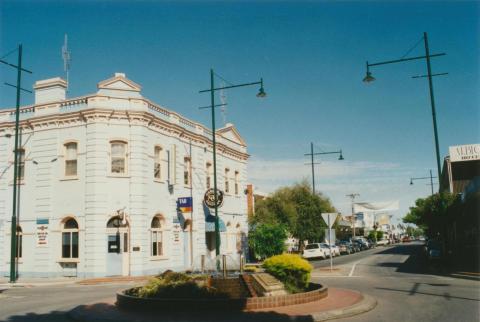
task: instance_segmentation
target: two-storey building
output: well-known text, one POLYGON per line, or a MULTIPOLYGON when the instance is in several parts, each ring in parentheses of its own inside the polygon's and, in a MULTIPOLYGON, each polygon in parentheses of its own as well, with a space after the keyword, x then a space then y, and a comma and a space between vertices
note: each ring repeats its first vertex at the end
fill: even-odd
MULTIPOLYGON (((66 82, 60 78, 37 81, 34 86, 35 104, 20 109, 20 135, 18 195, 17 260, 19 276, 47 277, 58 276, 98 277, 102 276, 155 274, 167 269, 178 270, 198 268, 201 255, 215 256, 215 242, 213 210, 208 208, 203 201, 206 190, 213 187, 213 172, 211 131, 203 126, 152 102, 141 95, 141 87, 121 73, 116 73, 114 77, 100 82, 96 94, 66 99, 66 82), (191 209, 178 208, 179 199, 190 197, 194 200, 191 209)), ((246 145, 233 125, 228 124, 216 132, 217 148, 217 186, 225 195, 223 206, 219 210, 221 238, 221 252, 236 257, 241 251, 245 251, 247 230, 246 173, 247 154, 246 145)), ((2 109, 0 114, 0 271, 4 276, 9 274, 10 257, 15 121, 15 109, 2 109)))

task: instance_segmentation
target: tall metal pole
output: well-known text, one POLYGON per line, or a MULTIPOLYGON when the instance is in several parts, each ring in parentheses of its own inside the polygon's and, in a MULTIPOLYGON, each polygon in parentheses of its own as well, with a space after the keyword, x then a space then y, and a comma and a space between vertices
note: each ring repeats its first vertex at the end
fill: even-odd
POLYGON ((433 186, 433 180, 432 171, 430 168, 429 172, 430 170, 430 179, 431 191, 432 197, 434 193, 433 186))
POLYGON ((356 217, 354 211, 354 201, 355 197, 360 196, 360 194, 356 193, 351 193, 353 194, 346 195, 346 196, 351 198, 352 214, 353 237, 354 239, 356 235, 355 231, 355 227, 356 217))
MULTIPOLYGON (((431 69, 428 41, 427 33, 424 31, 424 39, 426 56, 427 68, 427 73, 429 84, 429 88, 431 105, 433 122, 436 153, 437 164, 438 178, 441 179, 441 172, 440 155, 438 135, 436 117, 435 105, 434 96, 432 76, 431 69)), ((433 184, 432 187, 433 190, 433 184)))
POLYGON ((17 254, 17 223, 16 219, 17 215, 17 189, 18 181, 17 183, 18 169, 18 153, 19 131, 20 102, 21 79, 22 65, 22 44, 19 44, 18 51, 17 81, 16 92, 16 107, 15 130, 14 162, 13 202, 12 207, 11 232, 11 245, 10 268, 10 283, 14 283, 17 278, 16 266, 17 254))
POLYGON ((211 82, 211 106, 212 128, 213 162, 214 189, 214 200, 215 206, 214 204, 215 218, 215 244, 216 256, 220 255, 220 244, 219 225, 218 208, 217 201, 218 203, 217 196, 217 181, 216 158, 216 146, 215 113, 214 82, 214 73, 213 69, 210 70, 211 82))
POLYGON ((190 233, 190 262, 192 270, 193 270, 194 260, 193 239, 193 224, 194 220, 193 215, 194 215, 193 190, 193 167, 192 146, 192 142, 190 138, 189 145, 190 166, 189 173, 190 190, 191 206, 191 212, 190 233))
POLYGON ((313 193, 315 196, 315 181, 314 164, 314 155, 313 146, 313 142, 311 142, 311 159, 312 177, 312 187, 313 193))

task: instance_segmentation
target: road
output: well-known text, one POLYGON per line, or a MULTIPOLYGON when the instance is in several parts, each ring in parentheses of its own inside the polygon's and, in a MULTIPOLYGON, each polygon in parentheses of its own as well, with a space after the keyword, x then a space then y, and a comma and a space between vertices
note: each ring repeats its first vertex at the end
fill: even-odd
POLYGON ((374 310, 357 316, 336 321, 353 321, 357 322, 392 321, 478 321, 480 314, 480 282, 433 274, 440 270, 428 264, 422 252, 422 245, 418 243, 410 243, 373 249, 355 254, 334 258, 334 266, 339 269, 336 275, 328 273, 329 260, 315 261, 311 263, 321 271, 313 273, 313 281, 324 283, 331 287, 350 288, 371 295, 377 299, 378 305, 374 310))
POLYGON ((132 282, 127 284, 115 284, 93 285, 88 286, 75 284, 48 286, 28 287, 16 287, 0 292, 0 321, 17 322, 62 322, 66 321, 71 322, 66 313, 79 305, 86 304, 112 297, 117 291, 133 286, 132 282))
MULTIPOLYGON (((336 321, 372 322, 381 321, 417 321, 421 322, 434 321, 477 321, 480 313, 480 282, 437 275, 428 264, 421 252, 421 244, 410 243, 373 249, 354 254, 334 258, 335 271, 329 272, 329 260, 313 261, 312 263, 316 268, 312 275, 312 280, 333 287, 353 289, 377 298, 378 304, 375 310, 353 317, 336 321)), ((17 322, 58 322, 69 321, 65 313, 79 305, 100 301, 111 297, 116 291, 133 286, 132 282, 127 284, 112 284, 85 286, 75 284, 24 288, 13 288, 0 292, 0 321, 17 322)))

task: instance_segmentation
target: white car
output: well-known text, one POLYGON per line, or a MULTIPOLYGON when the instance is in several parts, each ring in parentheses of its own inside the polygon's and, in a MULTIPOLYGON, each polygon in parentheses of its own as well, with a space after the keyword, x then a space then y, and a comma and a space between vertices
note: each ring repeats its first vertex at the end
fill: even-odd
MULTIPOLYGON (((334 257, 336 256, 340 256, 341 254, 340 249, 337 245, 333 245, 332 243, 331 248, 332 256, 334 257)), ((330 245, 327 243, 322 243, 322 247, 326 247, 327 249, 327 253, 329 257, 330 251, 330 245)))
POLYGON ((320 243, 311 243, 313 244, 308 244, 306 245, 302 255, 304 259, 315 258, 320 258, 324 259, 327 257, 327 253, 326 253, 324 248, 323 247, 322 248, 320 243))
POLYGON ((377 241, 376 244, 378 246, 385 246, 389 244, 391 242, 387 239, 381 239, 377 241))

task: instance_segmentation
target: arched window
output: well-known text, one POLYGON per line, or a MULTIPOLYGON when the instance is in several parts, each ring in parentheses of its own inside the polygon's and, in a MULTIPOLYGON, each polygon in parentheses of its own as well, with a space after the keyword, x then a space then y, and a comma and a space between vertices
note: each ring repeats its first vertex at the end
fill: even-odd
POLYGON ((62 258, 79 258, 79 229, 77 221, 73 218, 69 218, 63 223, 62 230, 62 258))
POLYGON ((161 165, 162 157, 162 148, 159 146, 155 146, 154 151, 154 178, 160 180, 162 179, 161 165))
POLYGON ((18 258, 22 258, 22 243, 23 235, 22 228, 19 226, 17 226, 16 231, 16 257, 18 258))
POLYGON ((111 174, 126 174, 128 165, 127 160, 127 143, 122 141, 111 141, 111 174))
POLYGON ((151 252, 151 256, 156 257, 164 255, 164 239, 165 221, 164 216, 158 215, 152 219, 151 224, 151 246, 152 244, 151 252))
POLYGON ((64 145, 65 151, 65 176, 69 177, 76 176, 77 176, 77 143, 73 142, 69 142, 64 145))

